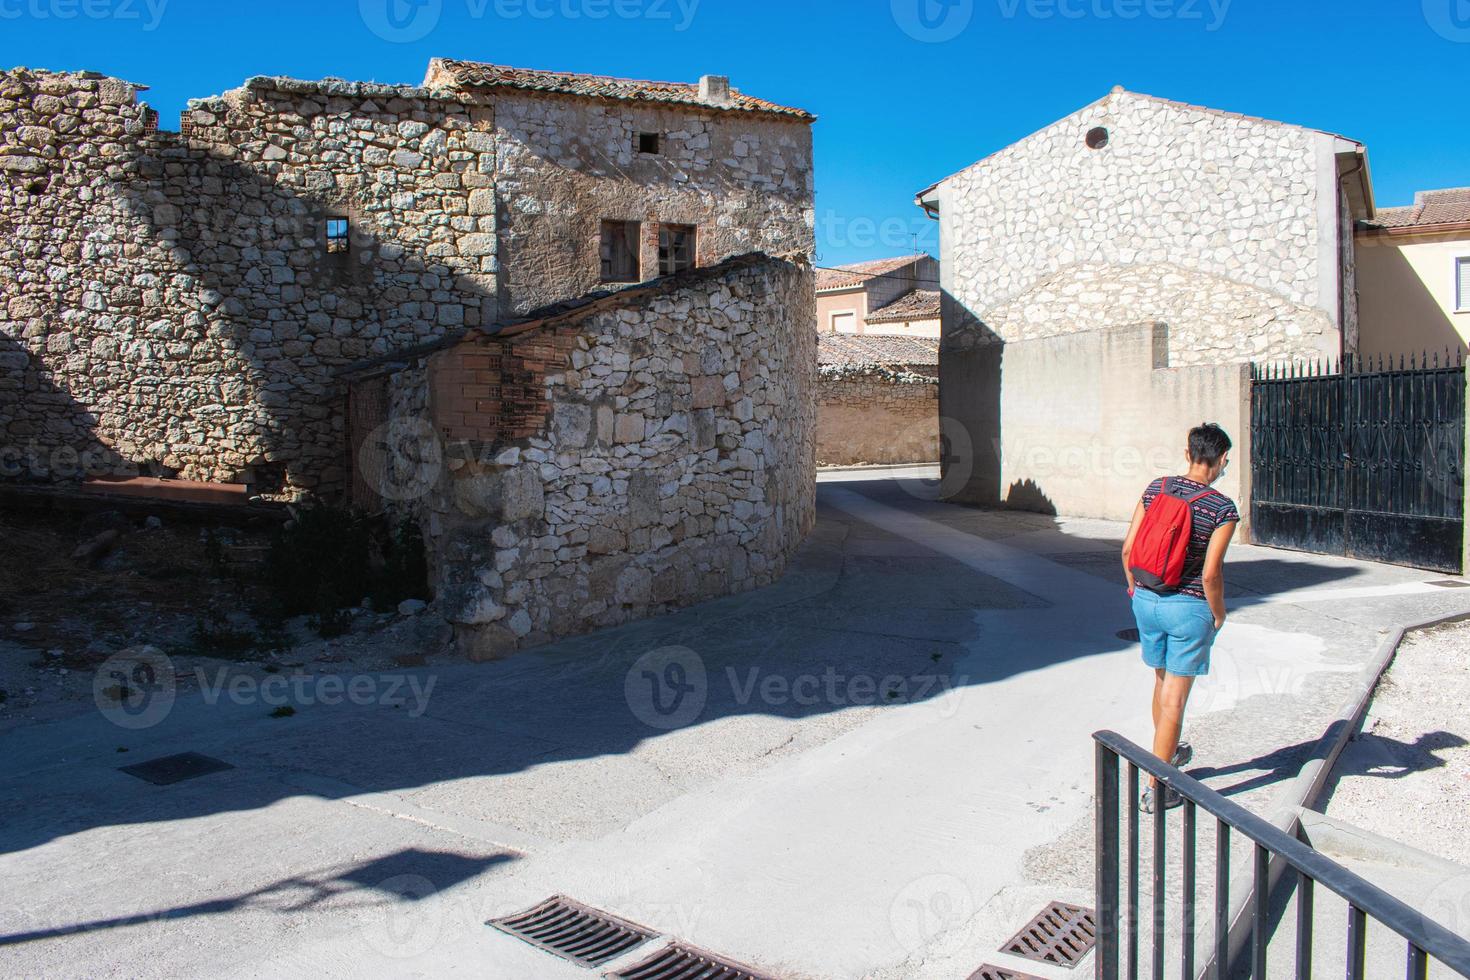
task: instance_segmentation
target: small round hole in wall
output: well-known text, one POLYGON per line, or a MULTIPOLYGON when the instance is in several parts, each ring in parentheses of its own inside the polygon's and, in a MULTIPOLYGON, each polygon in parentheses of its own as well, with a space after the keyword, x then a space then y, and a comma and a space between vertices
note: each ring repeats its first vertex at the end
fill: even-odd
POLYGON ((1097 127, 1092 129, 1086 134, 1085 141, 1086 145, 1091 149, 1095 150, 1100 149, 1108 145, 1109 141, 1109 131, 1103 127, 1097 127))

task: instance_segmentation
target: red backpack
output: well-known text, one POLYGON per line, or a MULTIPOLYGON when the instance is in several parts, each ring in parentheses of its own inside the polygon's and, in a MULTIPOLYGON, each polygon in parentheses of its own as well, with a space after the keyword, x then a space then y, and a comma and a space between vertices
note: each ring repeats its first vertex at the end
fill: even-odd
POLYGON ((1212 492, 1209 488, 1191 497, 1186 498, 1170 492, 1172 478, 1164 478, 1159 494, 1149 506, 1136 534, 1130 556, 1130 568, 1137 583, 1154 591, 1172 591, 1177 589, 1181 580, 1192 529, 1192 504, 1212 492))

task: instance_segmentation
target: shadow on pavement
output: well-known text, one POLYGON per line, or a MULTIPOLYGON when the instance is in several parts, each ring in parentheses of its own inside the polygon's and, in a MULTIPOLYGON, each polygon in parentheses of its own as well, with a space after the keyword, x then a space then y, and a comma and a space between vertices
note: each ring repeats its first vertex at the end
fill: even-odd
MULTIPOLYGON (((1467 744, 1464 738, 1449 732, 1438 731, 1422 735, 1413 742, 1405 742, 1381 735, 1361 734, 1353 739, 1364 751, 1340 755, 1324 798, 1330 797, 1331 790, 1342 777, 1359 775, 1390 779, 1402 778, 1412 773, 1443 767, 1446 763, 1435 754, 1438 750, 1461 747, 1467 744)), ((1285 747, 1247 761, 1219 767, 1197 767, 1186 770, 1189 775, 1200 780, 1251 773, 1257 774, 1229 786, 1212 786, 1215 790, 1225 796, 1239 795, 1293 778, 1312 757, 1318 743, 1314 741, 1285 747)))
POLYGON ((56 928, 0 935, 0 946, 7 946, 141 924, 224 914, 251 908, 287 913, 308 910, 329 903, 363 906, 418 901, 473 878, 493 866, 516 860, 508 853, 479 857, 410 848, 359 864, 284 878, 272 884, 236 895, 117 918, 89 921, 56 928))

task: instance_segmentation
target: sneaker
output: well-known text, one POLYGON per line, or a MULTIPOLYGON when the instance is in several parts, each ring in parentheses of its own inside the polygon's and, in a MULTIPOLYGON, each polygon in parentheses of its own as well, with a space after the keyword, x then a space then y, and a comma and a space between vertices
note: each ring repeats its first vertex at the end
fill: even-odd
POLYGON ((1180 741, 1178 745, 1171 761, 1172 766, 1176 768, 1181 768, 1191 762, 1195 753, 1189 742, 1180 741))
MULTIPOLYGON (((1146 814, 1153 814, 1156 810, 1156 789, 1151 787, 1143 792, 1139 806, 1141 811, 1146 814)), ((1172 788, 1164 786, 1163 803, 1165 810, 1176 808, 1182 805, 1184 801, 1182 795, 1172 788)))

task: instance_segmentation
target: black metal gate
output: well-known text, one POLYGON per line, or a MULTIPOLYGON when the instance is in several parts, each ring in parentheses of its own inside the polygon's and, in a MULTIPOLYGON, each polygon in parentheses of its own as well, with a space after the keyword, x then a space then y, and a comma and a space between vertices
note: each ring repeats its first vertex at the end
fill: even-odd
POLYGON ((1253 366, 1251 393, 1252 532, 1255 543, 1312 552, 1341 555, 1457 573, 1461 571, 1464 510, 1465 370, 1461 359, 1442 364, 1437 355, 1432 363, 1345 360, 1339 365, 1253 366))

